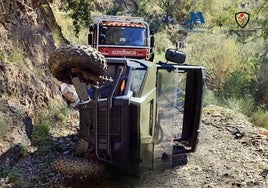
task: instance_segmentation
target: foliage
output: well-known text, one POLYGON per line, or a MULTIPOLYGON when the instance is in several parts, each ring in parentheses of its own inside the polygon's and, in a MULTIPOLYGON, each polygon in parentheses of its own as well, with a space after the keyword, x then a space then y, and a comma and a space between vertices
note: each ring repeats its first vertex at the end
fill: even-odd
POLYGON ((116 7, 124 14, 133 15, 138 11, 140 7, 139 2, 138 0, 116 0, 114 1, 115 7, 116 7))
POLYGON ((221 95, 225 97, 234 97, 238 98, 240 97, 242 98, 248 95, 252 95, 252 88, 253 88, 257 78, 256 77, 256 70, 257 72, 259 67, 257 62, 249 62, 246 65, 240 64, 240 66, 231 73, 229 78, 224 85, 223 93, 221 95))
POLYGON ((262 78, 264 79, 260 82, 257 80, 260 79, 260 75, 258 76, 262 70, 260 67, 264 65, 260 58, 260 52, 262 51, 261 48, 263 48, 264 44, 262 40, 255 41, 244 44, 239 43, 238 60, 239 64, 236 69, 234 69, 229 78, 224 86, 224 91, 223 96, 228 97, 244 98, 248 96, 248 95, 252 96, 256 96, 256 86, 260 84, 263 85, 260 87, 266 87, 263 83, 264 80, 265 82, 265 77, 266 77, 267 80, 267 75, 262 78))
POLYGON ((142 0, 144 1, 140 1, 140 8, 135 15, 137 16, 144 17, 147 22, 149 23, 150 27, 150 29, 156 33, 164 30, 164 25, 162 22, 161 18, 164 14, 163 10, 162 9, 157 3, 156 1, 148 0, 142 0))
POLYGON ((168 0, 158 0, 157 2, 159 6, 163 9, 163 13, 164 13, 162 16, 167 14, 165 22, 168 23, 168 18, 167 16, 170 16, 175 18, 175 20, 180 21, 181 21, 185 20, 186 14, 187 16, 189 9, 190 11, 191 6, 193 3, 193 1, 186 1, 168 0))
POLYGON ((105 12, 111 9, 112 8, 114 3, 112 1, 108 0, 92 0, 90 4, 90 9, 93 11, 105 12))
POLYGON ((205 88, 203 101, 204 103, 204 105, 211 104, 215 105, 219 105, 219 102, 217 98, 213 92, 207 88, 205 88))
POLYGON ((268 78, 267 74, 268 70, 268 58, 266 57, 264 57, 263 60, 263 62, 260 68, 257 72, 257 79, 255 85, 254 84, 253 94, 258 105, 262 105, 267 111, 268 109, 268 94, 267 96, 268 90, 268 78))
POLYGON ((4 135, 5 136, 9 129, 10 123, 9 124, 9 119, 6 117, 5 117, 4 113, 0 111, 0 139, 3 139, 4 135))
POLYGON ((41 146, 45 144, 50 141, 51 136, 54 134, 55 130, 59 129, 60 131, 64 131, 64 129, 68 129, 68 125, 70 124, 69 119, 70 121, 70 112, 69 108, 67 108, 66 104, 60 103, 55 100, 50 102, 48 106, 45 106, 36 112, 35 117, 37 117, 36 123, 35 121, 34 123, 33 130, 32 141, 34 145, 41 146))
POLYGON ((229 108, 237 112, 242 113, 250 117, 251 116, 254 109, 254 99, 251 97, 250 96, 243 98, 239 98, 231 97, 225 100, 224 101, 225 105, 229 108))
POLYGON ((69 122, 70 110, 67 106, 61 106, 63 107, 59 107, 55 112, 54 119, 56 120, 56 124, 60 124, 59 125, 64 127, 68 127, 69 122))
POLYGON ((187 37, 187 45, 186 54, 188 54, 187 61, 193 63, 201 65, 206 67, 206 79, 208 89, 212 90, 216 95, 216 96, 220 96, 223 92, 224 86, 233 71, 236 70, 239 64, 238 59, 236 52, 238 51, 238 47, 235 41, 231 38, 226 37, 220 30, 214 30, 212 34, 211 33, 197 34, 192 34, 187 37), (198 37, 195 35, 202 35, 202 37, 198 37))
POLYGON ((265 44, 262 39, 257 40, 246 43, 240 43, 236 41, 236 37, 232 36, 227 36, 222 28, 216 27, 218 28, 213 28, 213 33, 205 32, 202 34, 196 34, 194 33, 188 34, 186 41, 187 46, 186 51, 188 62, 198 64, 204 66, 206 69, 206 80, 208 88, 214 92, 218 98, 244 98, 255 94, 253 89, 257 79, 257 73, 259 70, 262 63, 260 60, 260 53, 265 44), (202 38, 196 37, 196 35, 202 35, 202 38))
POLYGON ((0 166, 0 178, 1 176, 0 182, 0 186, 3 187, 20 187, 24 183, 22 178, 21 176, 22 172, 19 170, 13 168, 13 169, 8 168, 3 166, 0 166))
POLYGON ((14 47, 14 48, 8 50, 7 57, 6 56, 6 61, 13 64, 21 64, 25 62, 25 59, 23 50, 22 50, 19 48, 14 47))
POLYGON ((75 33, 77 36, 79 32, 81 28, 82 27, 88 27, 91 21, 91 13, 89 7, 91 0, 60 0, 61 4, 60 9, 69 13, 67 14, 72 18, 75 32, 75 33))
POLYGON ((257 126, 264 127, 264 128, 268 129, 268 111, 266 111, 262 109, 258 109, 257 111, 253 113, 252 118, 252 123, 257 126))
POLYGON ((232 27, 236 26, 236 24, 234 20, 234 13, 236 12, 236 8, 237 6, 235 2, 231 0, 221 1, 209 0, 205 0, 203 1, 196 1, 195 5, 193 7, 195 11, 200 10, 198 11, 202 11, 205 17, 205 21, 211 25, 212 26, 217 26, 232 27))
POLYGON ((49 121, 45 120, 40 120, 39 124, 34 126, 33 131, 32 137, 32 141, 33 145, 37 146, 41 146, 45 145, 49 141, 50 135, 50 128, 51 126, 49 121))
POLYGON ((81 27, 79 31, 79 35, 78 33, 75 33, 75 25, 74 27, 72 18, 70 18, 66 12, 59 9, 56 5, 57 4, 53 4, 53 6, 51 6, 57 22, 61 29, 61 31, 63 35, 70 43, 75 44, 75 43, 87 45, 87 41, 88 27, 81 27))
POLYGON ((0 139, 4 139, 3 138, 6 134, 8 132, 9 126, 6 119, 5 120, 4 116, 2 112, 0 112, 0 139))
POLYGON ((171 42, 169 37, 170 37, 166 31, 166 33, 164 32, 160 33, 155 34, 155 51, 158 53, 165 52, 165 51, 168 47, 172 47, 172 42, 171 42))
MULTIPOLYGON (((260 0, 258 4, 254 7, 252 15, 254 15, 254 17, 251 23, 254 23, 254 27, 257 28, 261 28, 261 33, 259 37, 263 37, 264 39, 268 39, 268 19, 267 21, 268 13, 268 1, 266 0, 260 0)), ((254 2, 249 2, 252 3, 254 2)))

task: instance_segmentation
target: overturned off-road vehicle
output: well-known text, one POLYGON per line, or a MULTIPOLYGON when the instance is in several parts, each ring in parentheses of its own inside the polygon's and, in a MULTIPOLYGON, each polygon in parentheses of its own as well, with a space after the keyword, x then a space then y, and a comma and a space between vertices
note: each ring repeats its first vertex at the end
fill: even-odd
POLYGON ((54 167, 60 172, 79 173, 95 173, 104 169, 103 165, 118 169, 121 171, 136 175, 145 170, 150 170, 162 167, 176 167, 187 163, 187 153, 195 151, 198 141, 198 135, 201 116, 204 84, 204 68, 202 67, 183 64, 186 58, 185 54, 174 49, 168 49, 166 53, 166 61, 156 63, 145 60, 120 57, 105 57, 90 46, 67 45, 56 50, 49 60, 49 67, 51 72, 58 80, 74 85, 79 98, 77 105, 80 115, 79 134, 80 138, 75 157, 91 161, 87 167, 84 163, 73 163, 59 160, 54 163, 54 167), (83 165, 82 172, 72 171, 74 165, 83 165), (86 169, 97 164, 102 167, 98 168, 93 172, 86 169), (94 95, 88 95, 94 90, 94 95))

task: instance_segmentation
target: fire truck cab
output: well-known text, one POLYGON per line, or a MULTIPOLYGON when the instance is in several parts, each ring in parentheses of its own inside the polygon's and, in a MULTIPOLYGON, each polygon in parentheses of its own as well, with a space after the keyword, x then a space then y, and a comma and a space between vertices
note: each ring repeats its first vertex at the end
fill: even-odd
POLYGON ((106 57, 125 57, 139 59, 143 59, 153 61, 154 56, 153 52, 154 42, 154 38, 153 33, 154 32, 150 31, 148 23, 145 22, 143 18, 139 17, 115 16, 97 16, 93 17, 93 23, 89 26, 88 44, 102 53, 106 57))

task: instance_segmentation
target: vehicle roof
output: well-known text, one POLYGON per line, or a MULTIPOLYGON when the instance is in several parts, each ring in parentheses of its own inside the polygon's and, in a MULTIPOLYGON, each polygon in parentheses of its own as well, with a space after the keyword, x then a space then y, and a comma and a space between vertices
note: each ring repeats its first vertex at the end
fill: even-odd
POLYGON ((141 17, 124 16, 119 16, 107 15, 104 15, 100 16, 93 16, 93 21, 94 23, 98 22, 102 20, 111 21, 129 22, 144 22, 144 19, 141 17))

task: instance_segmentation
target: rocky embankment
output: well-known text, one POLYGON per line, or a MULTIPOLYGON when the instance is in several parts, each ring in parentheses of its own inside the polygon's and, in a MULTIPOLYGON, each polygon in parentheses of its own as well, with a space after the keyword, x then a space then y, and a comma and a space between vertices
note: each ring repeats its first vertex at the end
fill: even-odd
POLYGON ((56 23, 49 5, 45 0, 4 0, 0 2, 0 107, 0 117, 1 121, 0 126, 0 152, 3 152, 15 144, 21 143, 25 147, 31 144, 29 137, 32 131, 32 125, 37 123, 38 119, 37 115, 40 110, 49 104, 49 102, 55 99, 62 100, 56 81, 48 70, 47 63, 47 59, 57 46, 67 42, 60 34, 58 36, 52 33, 59 33, 60 30, 56 23))

